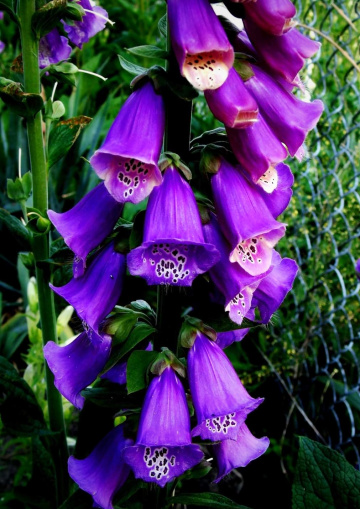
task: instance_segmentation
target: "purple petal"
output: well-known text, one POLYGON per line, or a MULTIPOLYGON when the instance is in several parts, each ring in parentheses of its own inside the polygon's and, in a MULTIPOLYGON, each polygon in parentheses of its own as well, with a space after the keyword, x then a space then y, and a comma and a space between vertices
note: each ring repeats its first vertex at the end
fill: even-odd
POLYGON ((247 91, 242 81, 236 71, 232 68, 229 72, 227 80, 218 89, 205 90, 204 94, 209 107, 215 117, 229 127, 236 128, 245 128, 257 121, 258 109, 256 102, 251 95, 247 91))
POLYGON ((74 340, 69 344, 65 346, 60 346, 49 340, 44 347, 44 355, 50 369, 53 373, 55 378, 54 384, 62 395, 72 403, 76 408, 82 409, 84 402, 84 397, 79 393, 95 380, 100 372, 103 368, 110 354, 111 337, 107 335, 100 336, 93 331, 89 330, 82 333, 74 340))
POLYGON ((165 172, 163 184, 155 188, 150 196, 145 219, 143 244, 129 253, 128 258, 128 266, 131 274, 144 277, 148 284, 168 284, 180 286, 190 286, 196 276, 208 270, 219 259, 219 254, 213 245, 205 243, 201 225, 201 221, 195 198, 190 186, 180 175, 175 168, 169 167, 165 172))
POLYGON ((120 202, 127 202, 138 203, 148 196, 154 187, 161 183, 162 177, 157 165, 162 145, 165 123, 165 109, 162 97, 155 93, 153 86, 149 80, 140 88, 133 92, 124 104, 110 129, 102 146, 95 152, 90 161, 99 177, 105 180, 105 186, 113 197, 120 202))
POLYGON ((49 218, 59 232, 63 237, 65 242, 74 253, 78 257, 85 263, 86 258, 90 251, 99 245, 111 232, 121 214, 123 206, 113 199, 106 189, 103 182, 86 195, 71 209, 64 213, 57 213, 51 210, 48 211, 49 218))
POLYGON ((141 445, 137 445, 127 448, 124 452, 124 459, 130 465, 134 472, 135 478, 140 478, 147 482, 154 482, 162 487, 168 482, 181 475, 187 470, 193 467, 201 461, 204 456, 198 445, 190 444, 189 445, 180 447, 168 446, 163 446, 153 447, 141 445))
POLYGON ((356 262, 355 267, 356 274, 358 279, 360 279, 360 260, 359 258, 356 262))
POLYGON ((70 55, 72 50, 68 43, 68 39, 60 35, 59 31, 55 28, 46 35, 40 39, 39 46, 39 67, 44 68, 52 64, 55 64, 63 60, 67 60, 70 55))
POLYGON ((258 184, 261 188, 260 192, 269 210, 275 219, 286 209, 292 196, 292 190, 291 188, 294 182, 294 177, 289 167, 283 163, 279 163, 275 168, 271 168, 259 179, 258 184))
POLYGON ((258 439, 252 435, 245 423, 243 423, 239 430, 239 432, 236 440, 225 440, 213 446, 213 448, 217 461, 219 470, 217 479, 213 482, 218 482, 234 468, 243 467, 247 466, 251 461, 256 459, 262 455, 267 449, 270 443, 269 439, 265 437, 258 439))
POLYGON ((81 49, 83 44, 89 41, 89 39, 105 28, 107 22, 108 12, 101 7, 92 5, 90 0, 79 0, 78 2, 83 8, 93 12, 86 12, 81 21, 75 21, 73 25, 69 25, 63 22, 64 29, 68 33, 69 40, 81 49))
POLYGON ((5 43, 2 41, 0 41, 0 53, 2 53, 4 51, 5 47, 5 43))
POLYGON ((120 385, 125 384, 126 384, 127 379, 126 378, 126 374, 127 362, 119 362, 116 364, 105 373, 100 378, 109 380, 109 381, 120 384, 120 385))
POLYGON ((247 16, 251 18, 257 25, 267 32, 276 35, 281 35, 291 28, 292 24, 292 19, 296 13, 296 9, 290 0, 256 0, 256 2, 245 3, 244 5, 247 16))
POLYGON ((231 345, 232 343, 241 341, 250 330, 249 328, 244 328, 246 329, 240 329, 229 331, 222 332, 218 332, 217 335, 216 344, 222 349, 224 349, 231 345))
POLYGON ((124 439, 123 434, 122 426, 118 426, 111 431, 100 441, 92 452, 87 458, 79 460, 71 456, 68 461, 69 475, 79 486, 83 490, 90 494, 93 498, 95 504, 104 509, 113 509, 112 498, 125 482, 130 472, 130 469, 123 459, 124 450, 133 444, 133 441, 129 439, 124 439))
POLYGON ((126 261, 126 256, 114 251, 114 243, 112 242, 97 253, 82 277, 74 278, 67 284, 61 287, 55 287, 50 283, 50 287, 59 295, 69 302, 75 309, 77 313, 93 330, 98 331, 100 323, 113 308, 117 302, 122 290, 123 280, 125 275, 126 261))
POLYGON ((220 22, 207 0, 167 0, 169 28, 173 49, 179 65, 181 73, 194 87, 201 90, 216 89, 224 83, 233 64, 234 58, 234 53, 220 22))

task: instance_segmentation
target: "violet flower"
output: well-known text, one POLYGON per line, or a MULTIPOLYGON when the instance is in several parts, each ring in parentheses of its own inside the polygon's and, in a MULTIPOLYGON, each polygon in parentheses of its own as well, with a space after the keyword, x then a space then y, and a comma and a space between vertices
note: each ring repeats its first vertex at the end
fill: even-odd
POLYGON ((0 41, 0 53, 2 53, 4 51, 5 47, 5 43, 2 41, 0 41))
POLYGON ((99 6, 93 5, 90 0, 78 0, 79 5, 85 10, 85 14, 82 19, 82 21, 74 21, 72 25, 67 24, 63 21, 62 21, 65 31, 66 31, 71 42, 80 48, 82 48, 83 43, 89 42, 89 39, 105 28, 105 26, 108 21, 108 14, 106 10, 99 6))
POLYGON ((235 168, 223 158, 219 170, 212 178, 211 182, 218 219, 221 229, 231 246, 230 261, 239 263, 244 270, 253 276, 265 273, 270 267, 272 256, 272 249, 285 233, 285 224, 276 221, 267 206, 261 193, 257 187, 249 182, 241 173, 241 168, 235 168))
POLYGON ((261 188, 260 192, 269 210, 275 219, 286 209, 292 196, 292 190, 291 188, 294 182, 294 177, 289 166, 283 163, 279 163, 276 167, 270 167, 260 179, 257 184, 261 188))
POLYGON ((44 355, 50 369, 54 375, 54 383, 59 392, 76 407, 82 409, 84 402, 84 397, 79 393, 95 380, 105 365, 110 355, 111 337, 107 335, 100 336, 90 329, 82 333, 69 344, 64 346, 60 346, 50 340, 44 347, 44 355))
POLYGON ((157 165, 162 145, 165 123, 165 108, 162 96, 155 93, 152 83, 148 81, 140 88, 135 90, 125 102, 110 129, 102 145, 89 160, 91 164, 100 178, 105 179, 105 185, 111 195, 119 202, 127 202, 138 203, 148 196, 154 187, 161 183, 162 177, 157 165))
POLYGON ((121 293, 126 266, 126 256, 114 250, 114 243, 111 242, 97 253, 82 277, 74 278, 64 286, 60 287, 55 287, 50 283, 50 287, 59 295, 69 302, 75 309, 80 318, 95 331, 98 332, 100 323, 113 308, 117 302, 121 293))
POLYGON ((360 260, 359 258, 356 262, 355 266, 355 270, 357 278, 360 280, 360 260))
POLYGON ((259 439, 253 436, 245 423, 240 426, 236 440, 224 440, 213 446, 213 451, 214 451, 218 466, 218 476, 214 482, 217 483, 233 469, 235 468, 247 466, 251 461, 256 459, 265 453, 270 443, 269 439, 266 436, 259 439))
POLYGON ((89 456, 84 459, 75 459, 72 455, 68 461, 69 475, 82 490, 90 494, 94 501, 94 506, 106 509, 113 509, 112 500, 115 494, 122 486, 125 482, 130 472, 130 467, 124 462, 123 455, 125 449, 133 444, 133 440, 125 439, 123 435, 123 429, 120 424, 107 434, 96 446, 89 456))
POLYGON ((235 342, 237 342, 242 341, 242 340, 247 334, 250 330, 250 328, 245 328, 243 329, 238 329, 230 331, 220 332, 217 333, 217 336, 216 343, 221 349, 225 349, 226 348, 235 342))
POLYGON ((224 83, 233 64, 234 58, 234 51, 218 18, 207 0, 167 0, 169 30, 173 49, 179 65, 181 74, 196 88, 201 90, 216 89, 224 83))
POLYGON ((57 213, 48 209, 48 217, 62 236, 65 242, 68 246, 82 262, 85 267, 86 258, 90 251, 99 245, 111 232, 122 212, 123 205, 113 199, 106 189, 103 183, 102 183, 86 194, 72 209, 64 213, 57 213))
POLYGON ((275 35, 279 36, 288 31, 294 24, 292 20, 296 13, 296 9, 290 0, 258 0, 255 2, 244 3, 246 15, 248 17, 255 23, 265 31, 275 35))
POLYGON ((172 368, 168 365, 161 375, 153 379, 147 391, 141 414, 137 438, 135 445, 126 449, 123 457, 133 470, 136 478, 140 478, 147 482, 154 482, 162 487, 168 482, 177 477, 200 462, 204 455, 197 445, 191 444, 190 425, 190 418, 184 388, 172 368))
POLYGON ((188 183, 182 178, 176 168, 171 166, 166 169, 162 185, 155 188, 149 198, 145 221, 143 242, 141 246, 131 251, 128 256, 128 267, 131 274, 144 277, 149 285, 156 284, 169 284, 179 286, 190 286, 197 275, 203 273, 216 263, 219 257, 219 253, 213 245, 205 242, 202 230, 201 221, 195 198, 192 190, 188 183))
POLYGON ((41 69, 46 67, 52 64, 55 64, 63 60, 67 60, 70 55, 72 50, 70 46, 66 37, 60 35, 59 31, 55 28, 46 35, 40 39, 39 44, 39 66, 41 69))
POLYGON ((303 143, 309 131, 315 127, 323 111, 324 107, 322 100, 316 100, 311 103, 303 102, 294 95, 285 90, 280 84, 258 66, 251 64, 251 67, 255 75, 245 82, 245 86, 249 92, 253 95, 259 106, 260 112, 264 119, 280 142, 284 143, 288 148, 290 155, 294 156, 303 143))
POLYGON ((222 86, 216 89, 205 90, 204 94, 209 107, 215 117, 229 127, 236 128, 245 128, 257 121, 258 109, 256 102, 251 95, 246 89, 241 79, 235 70, 230 68, 228 77, 222 86))
POLYGON ((197 418, 198 424, 192 431, 193 436, 199 435, 203 439, 215 441, 229 439, 235 440, 238 434, 240 425, 244 422, 248 414, 259 406, 264 399, 260 398, 254 399, 247 393, 229 359, 218 345, 199 332, 188 354, 188 374, 191 394, 197 418))

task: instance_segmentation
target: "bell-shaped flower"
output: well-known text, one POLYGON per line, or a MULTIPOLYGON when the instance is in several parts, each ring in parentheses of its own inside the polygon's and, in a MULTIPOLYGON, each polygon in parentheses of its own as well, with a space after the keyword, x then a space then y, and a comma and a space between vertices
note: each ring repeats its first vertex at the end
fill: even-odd
POLYGON ((116 493, 124 484, 130 472, 130 467, 124 462, 123 455, 125 449, 133 444, 133 440, 124 438, 122 425, 119 425, 107 434, 96 446, 89 456, 84 459, 77 459, 71 456, 68 461, 68 465, 69 475, 82 490, 88 493, 92 496, 94 502, 94 506, 104 509, 113 509, 112 499, 116 493))
POLYGON ((111 232, 122 212, 123 205, 113 199, 106 189, 103 182, 87 194, 71 209, 64 213, 57 213, 48 209, 48 217, 62 236, 66 244, 85 265, 86 258, 90 251, 99 245, 111 232))
POLYGON ((72 25, 67 24, 63 21, 64 30, 66 31, 71 42, 80 48, 82 48, 83 43, 89 42, 89 39, 105 28, 105 26, 108 21, 108 14, 106 10, 99 6, 93 5, 90 0, 78 0, 79 5, 86 11, 81 21, 74 21, 72 25))
POLYGON ((245 423, 240 426, 236 440, 224 440, 213 446, 213 450, 217 461, 218 469, 218 476, 214 482, 217 483, 232 470, 235 468, 247 466, 250 462, 256 459, 265 453, 270 443, 269 439, 266 436, 259 439, 254 437, 245 423))
POLYGON ((126 265, 126 256, 115 251, 113 242, 111 242, 97 253, 89 265, 83 276, 71 279, 65 286, 59 287, 50 286, 55 292, 69 302, 75 309, 80 318, 92 329, 98 332, 100 323, 113 308, 117 302, 120 296, 125 275, 126 265))
POLYGON ((241 168, 232 166, 223 158, 219 170, 212 178, 211 182, 218 219, 221 229, 231 246, 230 261, 239 263, 244 270, 253 276, 265 273, 271 265, 272 249, 285 233, 285 224, 276 221, 267 206, 261 193, 257 187, 249 182, 246 177, 242 175, 241 168))
POLYGON ((247 334, 250 330, 250 328, 245 328, 243 329, 237 329, 230 331, 218 332, 217 335, 216 344, 217 344, 223 349, 227 348, 229 346, 235 342, 237 342, 242 341, 242 340, 247 334))
POLYGON ((290 201, 292 194, 292 186, 294 182, 294 177, 290 169, 290 167, 283 163, 279 163, 276 167, 270 167, 258 181, 258 186, 268 208, 275 219, 286 209, 290 201))
POLYGON ((67 60, 71 53, 72 49, 69 45, 66 37, 60 35, 59 31, 55 28, 39 40, 39 66, 41 69, 46 67, 52 64, 55 64, 63 60, 67 60))
POLYGON ((197 275, 206 272, 219 258, 219 253, 213 245, 205 242, 202 229, 200 216, 194 195, 190 186, 180 175, 176 168, 171 166, 166 169, 162 185, 155 188, 150 196, 145 218, 143 242, 141 246, 131 251, 128 256, 128 267, 131 274, 144 277, 149 285, 158 284, 169 284, 179 286, 190 286, 197 275))
POLYGON ((141 414, 137 438, 135 445, 126 449, 124 453, 124 459, 131 467, 136 478, 140 478, 147 482, 154 482, 162 487, 168 482, 177 477, 200 462, 204 455, 197 445, 191 444, 190 425, 190 418, 184 388, 172 368, 168 366, 161 374, 152 380, 147 392, 141 414))
POLYGON ((290 155, 294 156, 303 143, 309 131, 315 127, 323 111, 324 107, 322 100, 316 100, 311 103, 305 102, 299 99, 294 95, 285 90, 279 83, 259 67, 251 64, 252 69, 255 74, 245 82, 245 87, 254 97, 259 106, 260 112, 266 122, 280 142, 284 143, 288 148, 290 155))
POLYGON ((227 80, 217 89, 213 89, 205 90, 204 94, 209 107, 215 117, 229 127, 236 128, 245 128, 257 121, 258 109, 256 102, 251 95, 246 89, 241 79, 235 70, 231 68, 227 80))
POLYGON ((123 105, 117 117, 111 127, 102 145, 89 160, 91 164, 100 178, 105 179, 105 185, 111 195, 119 202, 127 202, 138 203, 148 196, 154 187, 160 184, 162 180, 161 174, 157 165, 162 145, 165 123, 165 108, 162 96, 155 93, 153 84, 149 81, 133 92, 123 105))
POLYGON ((294 28, 281 36, 273 35, 265 31, 260 27, 249 17, 243 21, 247 33, 260 58, 261 63, 265 63, 271 71, 277 73, 289 82, 293 82, 296 77, 303 67, 306 59, 312 57, 319 49, 321 44, 306 37, 294 28))
POLYGON ((236 158, 242 166, 249 174, 255 184, 269 168, 285 160, 288 154, 286 149, 269 127, 260 113, 258 113, 257 122, 245 129, 238 129, 226 128, 226 130, 231 147, 236 158))
POLYGON ((244 3, 246 15, 248 17, 265 31, 275 35, 279 36, 288 31, 294 24, 292 20, 296 13, 296 8, 290 0, 258 0, 255 2, 244 3))
POLYGON ((181 74, 196 88, 201 90, 216 89, 224 83, 233 64, 234 58, 234 51, 216 14, 207 0, 168 0, 168 21, 172 46, 179 65, 181 74))
POLYGON ((79 393, 95 380, 105 365, 110 353, 111 337, 107 335, 100 336, 90 329, 87 329, 78 336, 70 343, 64 346, 60 346, 50 340, 44 347, 44 356, 55 378, 54 383, 60 393, 76 407, 82 409, 84 402, 84 397, 79 393))
POLYGON ((259 398, 255 399, 250 396, 242 384, 236 372, 227 356, 218 345, 199 332, 192 347, 190 348, 188 356, 188 374, 191 394, 197 418, 198 424, 192 431, 193 436, 199 435, 203 439, 214 441, 229 439, 236 439, 240 426, 245 420, 248 414, 259 406, 263 399, 259 398))

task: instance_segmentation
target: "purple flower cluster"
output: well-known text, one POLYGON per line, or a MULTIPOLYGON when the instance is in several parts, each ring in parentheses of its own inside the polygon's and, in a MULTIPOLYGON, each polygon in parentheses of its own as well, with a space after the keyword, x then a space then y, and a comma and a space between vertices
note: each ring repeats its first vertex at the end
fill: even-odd
MULTIPOLYGON (((89 161, 102 181, 70 211, 60 214, 49 210, 49 217, 75 255, 73 278, 64 287, 51 287, 72 305, 84 324, 84 332, 64 348, 48 342, 45 355, 59 391, 80 409, 84 405, 81 390, 94 381, 106 364, 111 351, 111 338, 103 332, 102 323, 119 299, 126 270, 145 279, 148 285, 190 286, 198 275, 208 272, 213 285, 223 296, 224 308, 233 323, 240 325, 245 318, 267 324, 292 287, 298 269, 294 260, 282 258, 274 248, 285 233, 286 225, 278 219, 289 203, 292 193, 293 175, 284 161, 288 155, 298 156, 307 134, 317 123, 323 108, 321 101, 305 103, 292 94, 292 88, 302 86, 298 74, 307 58, 318 49, 318 44, 302 36, 293 26, 294 6, 289 0, 262 0, 243 2, 246 13, 245 29, 230 43, 208 0, 168 0, 169 32, 180 71, 194 87, 203 90, 212 113, 224 123, 232 152, 231 156, 216 155, 217 169, 210 178, 214 209, 202 223, 194 192, 173 161, 161 174, 158 164, 165 130, 165 107, 163 97, 156 92, 150 78, 142 79, 122 107, 102 145, 89 161), (126 202, 138 203, 148 197, 142 244, 125 255, 112 239, 108 240, 126 202), (235 50, 252 58, 234 63, 235 50)), ((211 442, 218 467, 217 483, 234 468, 245 466, 265 452, 269 444, 268 437, 254 438, 246 424, 247 416, 263 401, 248 394, 223 349, 234 341, 241 341, 248 329, 218 333, 216 341, 197 329, 187 357, 189 388, 198 423, 192 429, 185 390, 172 361, 165 363, 152 380, 146 393, 135 442, 123 437, 122 425, 113 429, 84 460, 69 458, 69 473, 83 490, 90 492, 98 506, 110 509, 115 492, 122 486, 131 470, 137 478, 163 486, 200 462, 204 456, 200 446, 191 442, 194 436, 211 442)), ((78 46, 94 33, 86 24, 97 15, 87 12, 81 25, 66 30, 78 46)), ((126 383, 126 365, 122 362, 104 376, 119 383, 126 383)))

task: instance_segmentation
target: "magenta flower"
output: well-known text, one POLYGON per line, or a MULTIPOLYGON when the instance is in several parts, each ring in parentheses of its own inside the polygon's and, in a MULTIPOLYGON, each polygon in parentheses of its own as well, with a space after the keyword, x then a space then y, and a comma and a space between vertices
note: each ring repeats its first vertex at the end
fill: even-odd
POLYGON ((296 15, 296 9, 290 0, 256 0, 256 2, 246 2, 244 5, 247 17, 248 17, 255 23, 265 31, 275 35, 279 36, 286 32, 293 26, 292 18, 296 15))
POLYGON ((276 244, 285 234, 285 224, 276 221, 270 211, 258 187, 250 183, 241 172, 241 168, 231 166, 226 160, 222 159, 218 173, 213 176, 211 182, 218 219, 221 229, 231 246, 230 261, 239 263, 244 270, 253 276, 265 273, 270 268, 273 248, 276 244))
POLYGON ((216 89, 224 83, 233 64, 234 58, 234 51, 215 13, 207 0, 168 0, 168 18, 170 35, 173 49, 179 65, 181 74, 196 88, 201 90, 216 89))
POLYGON ((224 349, 231 345, 232 343, 242 341, 242 340, 250 330, 249 328, 243 328, 245 329, 240 329, 229 331, 222 332, 218 332, 217 335, 216 344, 222 349, 224 349))
POLYGON ((130 467, 124 462, 123 455, 125 449, 133 444, 132 440, 124 438, 122 425, 116 427, 105 436, 96 446, 89 456, 84 459, 75 459, 72 455, 68 461, 68 467, 70 476, 80 488, 90 494, 94 501, 94 506, 106 509, 113 509, 112 500, 115 494, 122 486, 125 482, 130 472, 130 467))
POLYGON ((117 117, 111 127, 102 145, 91 158, 90 162, 99 177, 105 180, 105 186, 114 199, 120 202, 127 202, 138 203, 148 196, 154 187, 161 183, 162 177, 157 165, 162 145, 165 123, 165 109, 162 97, 155 93, 152 83, 148 81, 140 88, 134 91, 123 105, 117 117))
POLYGON ((260 178, 257 184, 261 188, 260 192, 269 210, 275 219, 286 209, 292 196, 292 186, 294 182, 294 177, 290 169, 290 167, 283 163, 279 163, 276 167, 270 167, 268 171, 260 178))
POLYGON ((189 351, 188 358, 188 374, 191 394, 197 418, 198 424, 192 431, 193 436, 200 435, 201 438, 215 441, 229 439, 236 439, 241 425, 245 420, 248 414, 259 406, 263 399, 254 399, 247 393, 231 363, 220 347, 215 343, 199 332, 193 345, 189 351))
POLYGON ((44 355, 50 369, 54 375, 54 383, 59 392, 76 407, 82 409, 84 402, 84 397, 79 393, 94 381, 105 365, 110 355, 111 338, 107 335, 100 336, 90 329, 87 329, 69 344, 64 346, 60 346, 50 340, 44 347, 44 355))
POLYGON ((213 446, 213 451, 214 451, 218 466, 218 476, 214 482, 218 482, 234 468, 243 467, 247 466, 251 461, 256 459, 265 453, 270 443, 269 439, 265 437, 258 439, 253 436, 245 423, 240 426, 236 440, 224 440, 213 446))
POLYGON ((122 212, 123 205, 113 199, 106 189, 102 182, 79 201, 73 208, 64 213, 57 213, 48 209, 48 217, 62 236, 65 242, 68 246, 82 262, 85 267, 86 258, 90 251, 99 245, 111 232, 122 212))
POLYGON ((113 308, 117 302, 121 293, 126 267, 126 256, 114 250, 114 243, 111 242, 97 253, 89 265, 83 276, 71 279, 65 286, 59 287, 50 286, 55 292, 69 302, 75 309, 80 318, 92 329, 98 333, 100 323, 113 308))
POLYGON ((39 67, 44 68, 52 64, 55 64, 63 60, 67 60, 70 55, 72 50, 68 43, 68 39, 60 35, 59 31, 55 27, 53 30, 39 40, 39 67))
POLYGON ((134 472, 135 478, 140 478, 147 482, 154 482, 162 487, 168 482, 177 477, 200 462, 204 455, 197 445, 191 444, 190 425, 190 418, 184 388, 172 368, 168 366, 161 375, 153 379, 147 391, 141 414, 137 438, 135 445, 126 449, 124 453, 124 458, 134 472))
POLYGON ((207 271, 219 259, 219 254, 214 246, 205 242, 202 230, 201 221, 195 198, 190 186, 180 175, 176 168, 171 166, 166 169, 162 185, 154 189, 149 199, 145 220, 143 242, 141 246, 131 251, 128 256, 128 267, 131 274, 144 277, 149 285, 158 284, 169 284, 179 286, 190 286, 197 275, 207 271))
POLYGON ((4 51, 5 47, 5 43, 2 41, 0 41, 0 53, 2 53, 4 51))
POLYGON ((78 2, 85 11, 85 15, 83 16, 82 21, 74 21, 72 25, 67 24, 63 21, 64 30, 66 31, 71 42, 80 48, 82 48, 83 43, 89 42, 89 39, 105 28, 105 26, 108 20, 108 14, 106 10, 99 6, 94 5, 88 0, 78 0, 78 2))

